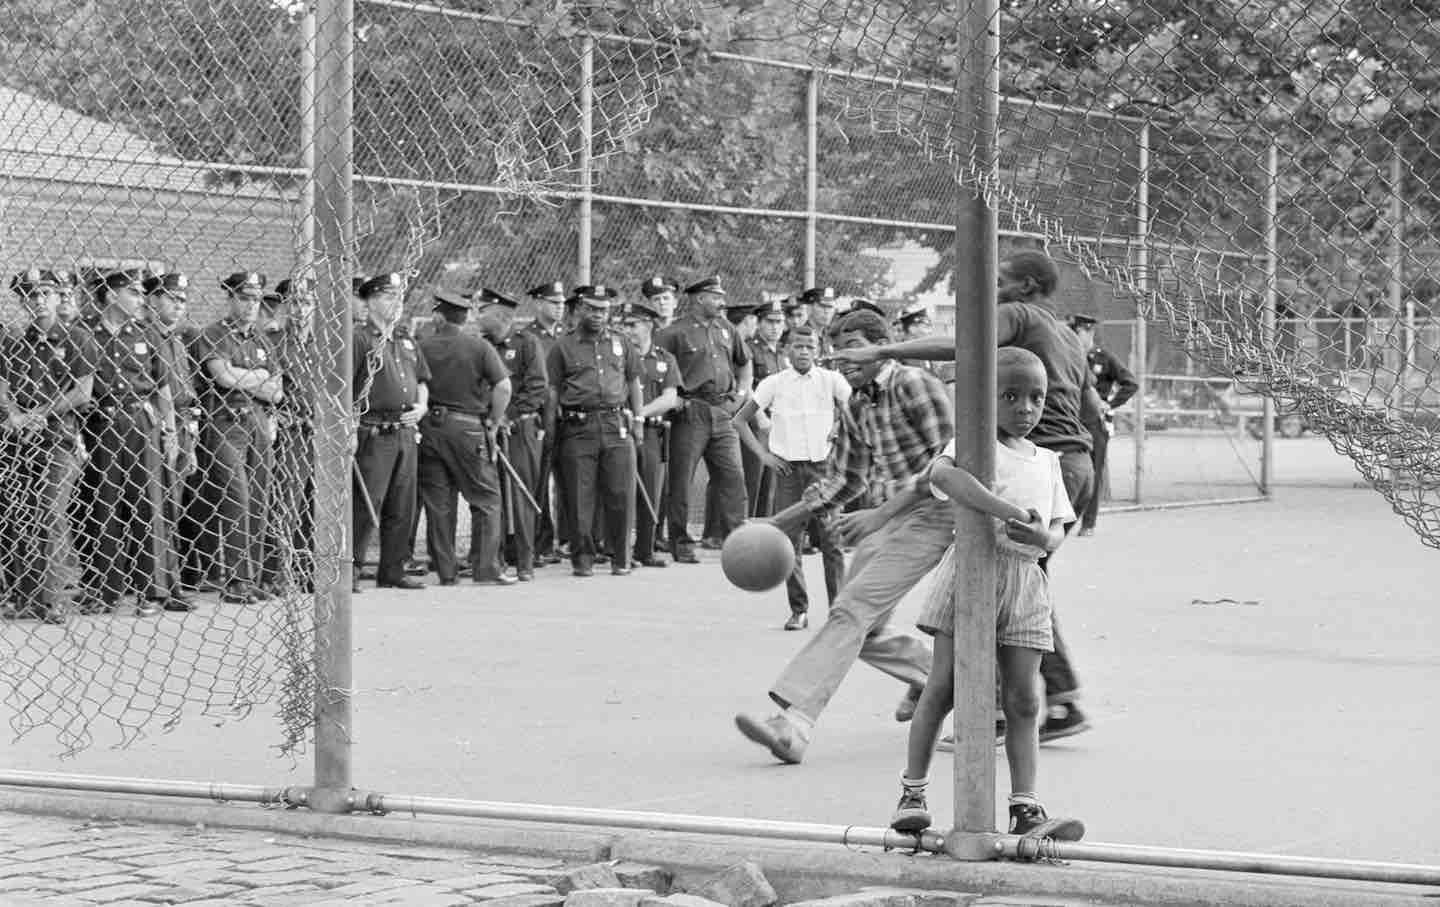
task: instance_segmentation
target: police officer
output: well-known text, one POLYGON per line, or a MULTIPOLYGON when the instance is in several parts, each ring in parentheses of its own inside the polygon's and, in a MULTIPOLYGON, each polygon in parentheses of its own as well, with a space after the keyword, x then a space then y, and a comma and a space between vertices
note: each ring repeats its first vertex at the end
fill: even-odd
POLYGON ((781 306, 785 317, 787 329, 808 324, 808 308, 797 295, 785 296, 781 301, 781 306))
POLYGON ((81 434, 90 456, 83 480, 88 507, 87 531, 78 538, 84 572, 83 610, 115 611, 126 596, 134 595, 137 616, 154 616, 164 608, 168 592, 162 581, 164 558, 162 467, 175 465, 179 454, 168 367, 157 332, 141 320, 144 302, 144 273, 136 269, 109 272, 96 289, 101 311, 88 321, 96 352, 93 391, 94 404, 81 434))
POLYGON ((503 451, 514 475, 503 471, 499 481, 509 490, 504 513, 507 523, 504 534, 513 540, 513 554, 517 580, 532 581, 536 564, 535 550, 536 512, 515 484, 515 475, 529 496, 538 501, 545 413, 549 395, 545 361, 546 353, 539 338, 533 334, 514 330, 519 302, 493 290, 482 289, 479 295, 478 322, 482 334, 500 355, 508 369, 512 393, 500 427, 503 451))
POLYGON ((205 451, 206 475, 201 495, 201 524, 210 544, 204 547, 217 552, 222 603, 253 604, 271 595, 262 585, 274 457, 275 422, 272 408, 283 400, 283 375, 256 326, 266 281, 262 273, 235 272, 220 281, 227 298, 227 315, 203 328, 191 347, 204 416, 200 442, 205 451))
MULTIPOLYGON (((535 546, 535 565, 559 563, 561 559, 556 552, 557 544, 569 542, 562 528, 557 530, 557 524, 563 524, 564 507, 560 499, 558 481, 551 481, 557 474, 554 469, 555 417, 552 407, 553 398, 548 392, 541 423, 542 430, 541 463, 537 483, 540 490, 537 501, 541 508, 536 527, 535 546)), ((538 341, 543 361, 548 361, 549 352, 563 331, 567 294, 561 281, 552 281, 532 288, 526 295, 534 303, 534 319, 521 330, 538 341)))
POLYGON ((85 329, 66 330, 57 315, 66 280, 56 272, 32 269, 13 277, 11 287, 31 315, 30 324, 18 333, 6 333, 0 343, 0 394, 4 420, 0 427, 0 460, 3 464, 5 500, 0 525, 5 551, 5 584, 14 600, 16 617, 33 617, 50 624, 63 624, 68 606, 65 591, 65 559, 71 541, 70 509, 80 472, 78 411, 90 404, 96 351, 85 329))
POLYGON ((187 508, 192 507, 198 460, 200 414, 189 350, 195 332, 185 319, 188 306, 189 279, 184 273, 172 272, 147 278, 144 283, 149 322, 159 336, 159 347, 166 361, 176 421, 177 458, 173 469, 165 469, 164 480, 163 535, 169 540, 161 573, 161 584, 169 590, 168 607, 173 611, 192 604, 182 590, 182 565, 192 555, 197 534, 192 520, 186 519, 187 508))
MULTIPOLYGON (((913 340, 931 335, 934 330, 928 307, 921 301, 912 301, 903 307, 896 321, 901 340, 913 340)), ((944 382, 953 384, 955 380, 955 366, 953 362, 921 360, 905 360, 903 364, 924 368, 944 382)))
POLYGON ((427 410, 430 372, 423 354, 400 322, 403 306, 403 282, 399 273, 387 272, 361 281, 356 293, 364 308, 367 320, 355 330, 353 346, 353 389, 360 422, 355 457, 358 477, 354 507, 352 592, 361 592, 359 576, 373 525, 370 514, 372 508, 379 521, 380 547, 376 586, 410 590, 422 589, 425 584, 404 574, 407 540, 416 502, 418 427, 427 410))
POLYGON ((272 507, 264 571, 266 578, 277 585, 275 591, 290 591, 296 583, 306 589, 313 588, 314 561, 313 502, 314 498, 315 414, 315 388, 318 383, 317 364, 307 354, 313 336, 316 301, 315 281, 308 276, 282 279, 262 300, 261 332, 271 358, 283 376, 283 398, 276 407, 275 470, 271 489, 272 507))
POLYGON ((658 314, 656 325, 657 330, 666 328, 675 320, 678 303, 678 286, 664 277, 656 275, 642 282, 640 291, 647 307, 658 314))
MULTIPOLYGON (((707 484, 703 527, 700 548, 719 551, 724 540, 737 524, 728 523, 727 510, 720 498, 726 488, 721 484, 710 480, 707 484)), ((725 307, 725 316, 751 356, 753 377, 753 342, 758 326, 754 303, 727 300, 725 307)), ((742 445, 740 449, 742 472, 744 476, 746 495, 745 516, 753 516, 755 499, 751 494, 751 468, 755 469, 755 491, 758 496, 761 471, 759 466, 746 463, 746 451, 742 445)), ((753 389, 753 382, 742 390, 747 392, 753 389)))
MULTIPOLYGON (((753 387, 769 376, 783 370, 788 364, 779 342, 786 328, 787 319, 781 300, 771 300, 753 309, 757 322, 755 335, 747 342, 752 363, 753 387)), ((771 515, 774 483, 774 470, 769 468, 746 446, 741 444, 742 465, 745 476, 750 517, 762 517, 771 515)), ((762 412, 757 411, 750 425, 764 444, 768 435, 769 425, 767 416, 762 412)))
POLYGON ((1096 525, 1100 501, 1108 489, 1107 457, 1109 440, 1113 430, 1113 410, 1129 401, 1138 390, 1138 384, 1133 375, 1118 358, 1098 345, 1095 336, 1098 319, 1085 313, 1071 316, 1070 324, 1087 353, 1087 364, 1094 378, 1094 388, 1099 400, 1099 407, 1083 407, 1084 422, 1093 442, 1091 453, 1096 485, 1080 517, 1079 536, 1092 536, 1096 525))
POLYGON ((602 507, 613 575, 629 574, 629 538, 634 519, 635 443, 643 442, 644 424, 636 415, 642 411, 639 357, 628 339, 608 327, 611 302, 618 294, 602 284, 575 288, 580 317, 576 330, 561 337, 549 352, 546 371, 557 407, 557 462, 569 507, 568 524, 573 535, 571 559, 575 576, 592 576, 597 548, 593 530, 597 506, 602 507))
POLYGON ((725 506, 723 524, 733 528, 743 521, 746 504, 738 438, 730 419, 738 397, 749 391, 751 368, 745 345, 722 315, 726 293, 718 276, 700 281, 686 288, 693 309, 657 335, 656 344, 674 355, 681 370, 683 407, 672 426, 668 520, 676 563, 698 563, 688 525, 690 487, 695 467, 703 456, 711 483, 719 486, 725 506))
POLYGON ((822 359, 830 354, 833 349, 833 343, 830 334, 830 328, 838 312, 838 301, 834 288, 826 286, 808 288, 801 293, 800 300, 806 307, 807 321, 815 330, 820 345, 818 354, 822 359))
POLYGON ((679 394, 680 378, 678 365, 671 354, 653 344, 653 336, 660 318, 659 312, 644 303, 624 304, 620 309, 620 323, 640 358, 642 407, 639 420, 644 426, 643 437, 637 441, 637 463, 636 528, 633 557, 636 565, 665 568, 669 563, 655 554, 656 531, 662 515, 661 507, 669 424, 665 416, 680 405, 679 394))

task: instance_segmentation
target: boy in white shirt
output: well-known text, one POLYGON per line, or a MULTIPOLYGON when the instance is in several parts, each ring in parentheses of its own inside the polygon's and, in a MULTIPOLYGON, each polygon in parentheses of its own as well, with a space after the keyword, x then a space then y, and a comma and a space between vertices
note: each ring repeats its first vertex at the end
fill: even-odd
MULTIPOLYGON (((839 372, 816 365, 820 338, 811 326, 790 327, 781 342, 791 366, 763 379, 733 419, 742 444, 776 474, 774 509, 776 513, 801 501, 805 488, 821 476, 829 459, 837 411, 847 404, 852 388, 839 372), (751 429, 752 417, 758 412, 768 415, 771 426, 767 445, 762 444, 751 429)), ((828 599, 833 602, 844 576, 844 556, 828 521, 818 516, 810 520, 807 532, 821 551, 828 599)), ((783 628, 800 631, 808 626, 808 598, 801 555, 801 537, 808 527, 801 525, 789 533, 795 552, 795 566, 786 584, 791 614, 783 628)))

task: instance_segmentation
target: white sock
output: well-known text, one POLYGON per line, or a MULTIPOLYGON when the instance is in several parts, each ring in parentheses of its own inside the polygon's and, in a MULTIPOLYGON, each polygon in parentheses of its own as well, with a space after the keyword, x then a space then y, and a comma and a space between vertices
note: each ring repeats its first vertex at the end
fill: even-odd
POLYGON ((799 738, 808 743, 812 736, 814 729, 814 721, 792 706, 783 710, 781 714, 790 724, 799 738))

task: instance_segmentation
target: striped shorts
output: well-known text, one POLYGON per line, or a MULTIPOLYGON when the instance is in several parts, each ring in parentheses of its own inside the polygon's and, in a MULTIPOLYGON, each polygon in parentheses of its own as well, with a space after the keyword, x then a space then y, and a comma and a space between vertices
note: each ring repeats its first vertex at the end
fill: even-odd
MULTIPOLYGON (((997 645, 1032 649, 1044 652, 1053 651, 1052 610, 1047 574, 1040 568, 1035 550, 1002 543, 998 546, 996 566, 997 645)), ((960 566, 953 544, 945 553, 935 570, 927 600, 917 621, 917 628, 931 635, 940 632, 953 635, 955 615, 955 588, 959 578, 960 566)))

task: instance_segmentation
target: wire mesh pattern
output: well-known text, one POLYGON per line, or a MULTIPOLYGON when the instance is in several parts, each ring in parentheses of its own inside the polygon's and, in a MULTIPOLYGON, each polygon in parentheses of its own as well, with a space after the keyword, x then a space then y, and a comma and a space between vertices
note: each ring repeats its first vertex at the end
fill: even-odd
MULTIPOLYGON (((891 0, 645 0, 586 2, 356 0, 353 32, 353 212, 341 253, 317 252, 316 229, 340 216, 315 201, 320 107, 313 73, 336 54, 305 4, 268 0, 15 0, 0 8, 2 263, 17 280, 4 312, 0 511, 6 619, 0 622, 0 674, 16 734, 50 726, 68 751, 168 728, 189 712, 239 716, 262 704, 279 710, 282 752, 307 744, 317 692, 317 590, 334 585, 348 556, 350 493, 316 486, 317 465, 348 460, 381 357, 372 353, 344 393, 345 335, 368 315, 321 305, 304 288, 388 271, 400 275, 406 311, 381 333, 425 319, 434 287, 482 283, 515 293, 543 281, 593 278, 632 293, 653 273, 676 279, 722 273, 734 296, 797 292, 809 281, 898 305, 948 286, 955 261, 953 218, 964 192, 982 191, 999 213, 1005 249, 1042 244, 1067 267, 1065 307, 1165 326, 1137 365, 1156 368, 1154 413, 1175 412, 1172 439, 1199 430, 1240 483, 1254 479, 1256 415, 1233 396, 1258 390, 1347 455, 1429 545, 1440 545, 1436 500, 1437 327, 1435 98, 1440 33, 1419 0, 1331 0, 1316 4, 1227 4, 1198 0, 1002 2, 997 170, 976 166, 955 85, 972 46, 958 34, 964 9, 891 0), (256 303, 220 286, 229 274, 297 278, 284 298, 256 303), (143 281, 186 274, 183 307, 143 281), (253 374, 253 386, 217 385, 216 359, 253 374)), ((1129 328, 1112 345, 1132 351, 1129 328)))

